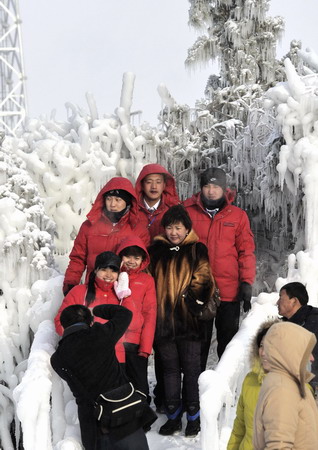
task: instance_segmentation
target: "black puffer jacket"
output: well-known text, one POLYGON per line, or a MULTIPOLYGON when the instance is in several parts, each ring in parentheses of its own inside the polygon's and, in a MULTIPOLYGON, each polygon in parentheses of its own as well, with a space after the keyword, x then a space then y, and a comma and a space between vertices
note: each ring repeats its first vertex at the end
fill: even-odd
MULTIPOLYGON (((318 308, 308 305, 303 305, 298 310, 290 319, 284 318, 283 317, 283 321, 288 321, 294 323, 303 327, 309 331, 315 334, 318 343, 318 308)), ((314 361, 312 364, 311 371, 316 377, 309 383, 316 389, 318 388, 318 344, 316 344, 313 351, 314 361)))
MULTIPOLYGON (((66 329, 56 351, 51 358, 51 364, 54 370, 69 384, 78 405, 78 413, 81 429, 82 442, 85 450, 94 450, 97 434, 97 423, 93 415, 93 401, 100 393, 109 391, 125 384, 127 380, 115 355, 115 345, 127 328, 131 320, 132 314, 128 309, 117 305, 100 305, 93 309, 94 315, 109 320, 106 324, 95 323, 90 328, 87 324, 74 325, 66 329)), ((138 423, 135 429, 139 427, 138 423)))

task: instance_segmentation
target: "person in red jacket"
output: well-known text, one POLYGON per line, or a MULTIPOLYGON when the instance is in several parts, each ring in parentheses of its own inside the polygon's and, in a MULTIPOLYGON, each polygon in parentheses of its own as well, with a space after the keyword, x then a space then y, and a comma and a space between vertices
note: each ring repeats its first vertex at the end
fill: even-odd
POLYGON ((124 345, 126 352, 126 372, 136 388, 149 396, 149 389, 147 375, 148 358, 152 351, 156 322, 157 306, 155 284, 152 276, 144 272, 150 261, 148 253, 144 244, 140 238, 130 236, 123 240, 118 248, 118 253, 122 261, 121 271, 127 272, 129 279, 129 287, 131 294, 123 299, 122 305, 129 309, 133 312, 133 317, 124 337, 125 340, 124 345))
POLYGON ((87 220, 83 223, 75 240, 73 248, 70 254, 70 261, 65 274, 63 290, 65 296, 71 288, 80 283, 82 276, 86 268, 86 282, 90 273, 93 269, 96 256, 103 251, 111 251, 116 252, 119 242, 129 235, 139 236, 147 246, 149 242, 149 235, 148 231, 140 222, 138 216, 138 209, 136 195, 132 184, 128 179, 121 177, 114 177, 105 185, 99 193, 90 211, 87 216, 87 220))
MULTIPOLYGON (((121 261, 119 256, 112 252, 107 251, 98 255, 95 262, 94 269, 90 274, 89 279, 87 284, 78 285, 71 289, 65 297, 54 320, 57 333, 62 336, 64 330, 60 321, 60 317, 63 310, 70 305, 79 304, 86 306, 92 309, 96 306, 104 304, 110 304, 119 305, 120 301, 117 296, 115 290, 115 283, 118 279, 120 269, 121 261)), ((125 363, 125 350, 123 344, 124 337, 116 343, 116 354, 117 358, 120 363, 125 363)), ((95 316, 94 320, 105 324, 105 320, 95 316)))
MULTIPOLYGON (((217 339, 218 343, 217 352, 220 359, 228 343, 239 329, 240 302, 243 302, 243 307, 245 312, 249 310, 251 306, 252 287, 255 277, 256 267, 254 238, 246 212, 238 207, 232 205, 234 198, 234 193, 226 188, 226 174, 221 168, 209 168, 201 174, 201 191, 185 201, 184 205, 188 212, 193 223, 193 227, 202 242, 208 247, 211 270, 220 292, 221 303, 218 309, 216 319, 217 339)), ((207 358, 210 342, 207 343, 202 356, 207 358)))
POLYGON ((137 179, 135 187, 140 215, 140 219, 143 225, 148 228, 151 240, 164 231, 161 226, 161 221, 164 214, 170 207, 179 203, 180 201, 176 190, 175 181, 172 175, 162 166, 158 164, 149 164, 144 166, 137 179))
MULTIPOLYGON (((180 203, 176 188, 175 181, 172 175, 162 166, 158 164, 147 164, 141 171, 136 181, 135 187, 138 203, 141 224, 149 231, 151 242, 155 236, 165 232, 160 223, 163 216, 170 207, 180 203)), ((163 411, 164 388, 163 375, 163 368, 159 354, 155 348, 154 361, 157 382, 153 392, 155 396, 154 401, 158 411, 163 411)))

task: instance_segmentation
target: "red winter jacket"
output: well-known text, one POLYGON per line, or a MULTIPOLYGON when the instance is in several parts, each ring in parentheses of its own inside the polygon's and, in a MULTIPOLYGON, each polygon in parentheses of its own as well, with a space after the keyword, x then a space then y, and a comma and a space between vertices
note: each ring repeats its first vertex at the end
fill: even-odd
POLYGON ((140 214, 141 223, 149 230, 151 241, 156 236, 162 233, 164 229, 159 225, 165 212, 172 206, 180 203, 180 201, 176 190, 175 181, 173 177, 165 168, 158 164, 149 164, 144 166, 137 179, 135 187, 140 214), (164 174, 166 178, 166 184, 165 189, 162 194, 161 201, 157 210, 152 213, 148 211, 144 204, 142 190, 142 180, 147 176, 151 174, 164 174))
MULTIPOLYGON (((74 304, 81 304, 87 306, 85 300, 87 289, 87 284, 78 285, 71 289, 64 299, 54 320, 56 330, 59 335, 62 335, 64 330, 60 322, 60 316, 63 310, 67 307, 74 304)), ((88 306, 92 310, 96 306, 103 304, 112 304, 119 305, 119 301, 114 291, 113 287, 114 283, 106 282, 96 277, 95 280, 95 285, 96 293, 94 301, 88 306)), ((125 363, 125 350, 123 344, 124 338, 122 337, 117 343, 115 348, 118 361, 121 363, 125 363)), ((107 321, 99 317, 94 317, 94 321, 104 323, 107 321)))
POLYGON ((119 242, 129 235, 139 236, 147 246, 149 242, 149 233, 140 222, 138 216, 138 210, 135 191, 132 184, 128 179, 121 177, 114 177, 107 183, 99 193, 90 211, 87 216, 87 220, 83 223, 75 240, 73 248, 70 254, 70 261, 65 274, 63 291, 67 285, 75 285, 79 284, 83 273, 86 268, 86 282, 88 279, 89 273, 93 270, 95 262, 96 256, 105 251, 111 251, 116 252, 119 242), (104 203, 103 194, 114 189, 121 189, 130 193, 132 197, 132 204, 128 212, 115 225, 103 214, 104 203))
POLYGON ((254 239, 250 226, 248 217, 245 211, 230 204, 234 199, 233 193, 227 189, 226 196, 227 203, 212 219, 206 211, 201 201, 200 192, 185 201, 184 205, 188 212, 193 224, 193 228, 199 236, 201 242, 208 246, 209 257, 212 273, 216 280, 217 285, 220 291, 220 296, 222 301, 235 301, 238 293, 238 289, 241 282, 246 282, 253 285, 256 269, 256 262, 254 252, 255 248, 254 239))
POLYGON ((122 267, 122 271, 126 271, 129 276, 129 287, 131 291, 131 295, 122 301, 122 305, 129 309, 133 312, 133 318, 125 334, 125 341, 131 343, 139 345, 139 352, 151 354, 156 324, 157 305, 156 298, 156 293, 154 280, 152 276, 144 272, 150 261, 148 253, 144 244, 140 238, 130 236, 122 241, 118 248, 117 254, 128 246, 137 246, 141 248, 145 251, 147 256, 138 269, 128 271, 126 267, 122 267))

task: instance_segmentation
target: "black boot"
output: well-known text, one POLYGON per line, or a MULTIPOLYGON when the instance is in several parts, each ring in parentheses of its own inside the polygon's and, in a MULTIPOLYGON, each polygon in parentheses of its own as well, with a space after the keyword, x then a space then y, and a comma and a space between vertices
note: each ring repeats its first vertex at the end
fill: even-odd
POLYGON ((176 432, 181 430, 182 428, 182 424, 181 420, 182 416, 182 408, 180 402, 181 401, 171 401, 166 404, 166 411, 168 419, 166 423, 160 428, 159 433, 160 434, 165 436, 172 435, 176 432))
POLYGON ((197 435, 200 431, 200 417, 196 418, 198 419, 192 420, 188 420, 187 425, 185 431, 185 436, 188 437, 192 437, 197 435))
POLYGON ((168 419, 166 423, 160 428, 159 433, 160 434, 165 436, 172 435, 176 432, 181 431, 182 427, 181 417, 179 417, 175 419, 168 419))
POLYGON ((200 429, 200 414, 199 403, 194 402, 196 403, 191 403, 187 405, 187 420, 188 420, 185 432, 185 436, 190 437, 195 436, 199 433, 200 429))

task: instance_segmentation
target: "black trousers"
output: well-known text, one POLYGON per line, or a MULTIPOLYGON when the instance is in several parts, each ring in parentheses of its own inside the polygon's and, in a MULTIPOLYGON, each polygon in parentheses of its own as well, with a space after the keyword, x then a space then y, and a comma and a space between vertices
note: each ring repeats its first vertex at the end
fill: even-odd
POLYGON ((181 377, 183 372, 183 388, 186 399, 186 403, 199 403, 199 398, 198 379, 201 372, 201 341, 194 341, 181 338, 174 341, 162 342, 157 343, 157 347, 161 360, 163 369, 165 396, 165 402, 176 401, 181 400, 181 377))
MULTIPOLYGON (((154 365, 156 380, 156 385, 153 391, 154 397, 154 402, 157 407, 159 407, 163 404, 165 396, 164 391, 164 385, 163 366, 160 354, 157 347, 156 343, 154 343, 154 365)), ((205 328, 204 338, 201 342, 201 372, 205 371, 207 363, 213 332, 213 327, 214 319, 211 320, 203 323, 202 324, 205 328)), ((183 389, 182 396, 185 399, 185 394, 183 389)))
POLYGON ((156 381, 156 385, 153 391, 154 397, 154 402, 157 407, 159 407, 163 405, 165 396, 164 393, 164 384, 163 365, 162 363, 160 354, 156 343, 154 342, 153 348, 154 350, 154 366, 156 381))
POLYGON ((94 416, 94 412, 92 404, 85 399, 76 400, 78 407, 78 417, 80 425, 81 437, 82 443, 85 450, 95 450, 98 436, 99 436, 100 432, 97 422, 94 416))
POLYGON ((206 370, 206 366, 208 358, 212 337, 213 329, 213 325, 214 319, 212 319, 212 320, 204 322, 201 323, 202 328, 204 325, 205 329, 205 333, 204 340, 201 341, 201 370, 202 372, 206 370))
POLYGON ((138 355, 138 351, 139 347, 137 344, 128 343, 124 343, 126 360, 125 366, 126 374, 129 379, 133 384, 135 388, 141 391, 148 396, 149 394, 149 389, 147 373, 148 365, 148 358, 143 357, 138 355))
POLYGON ((217 336, 217 343, 218 341, 217 350, 218 356, 220 359, 227 345, 233 337, 237 332, 239 328, 240 308, 240 302, 223 302, 223 300, 218 308, 215 323, 216 324, 217 336))

